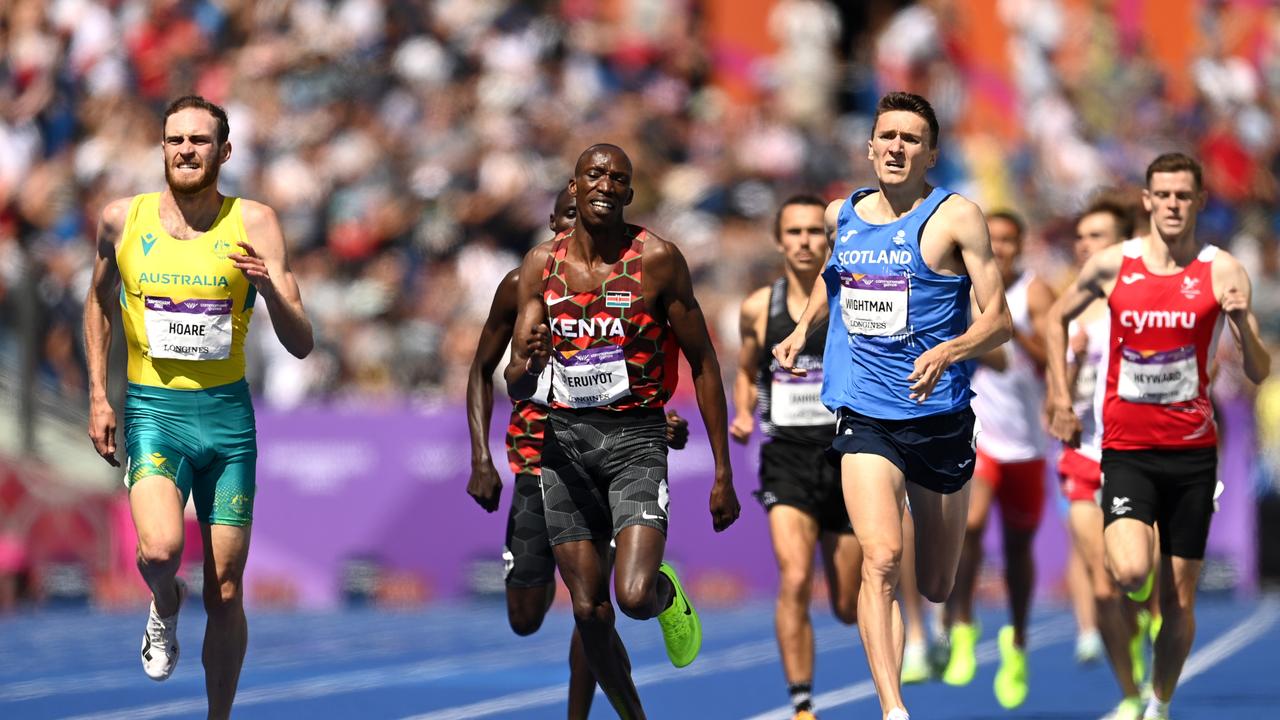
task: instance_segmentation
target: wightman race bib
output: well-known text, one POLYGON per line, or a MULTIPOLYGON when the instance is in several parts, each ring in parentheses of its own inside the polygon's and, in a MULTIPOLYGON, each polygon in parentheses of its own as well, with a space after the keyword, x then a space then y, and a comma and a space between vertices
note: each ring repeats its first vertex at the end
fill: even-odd
POLYGON ((1121 360, 1117 391, 1119 397, 1130 402, 1153 404, 1169 404, 1193 400, 1198 397, 1199 384, 1198 369, 1195 345, 1186 346, 1166 351, 1141 351, 1126 347, 1121 350, 1121 360))
POLYGON ((870 275, 851 273, 841 273, 841 305, 843 321, 849 333, 871 336, 890 336, 899 334, 905 331, 907 324, 909 280, 903 275, 870 275))
POLYGON ((837 418, 821 403, 822 369, 807 369, 807 376, 796 376, 786 370, 779 368, 773 371, 772 376, 769 412, 771 421, 776 425, 790 427, 800 427, 834 425, 837 418))
POLYGON ((191 360, 216 360, 229 358, 232 342, 232 299, 190 299, 176 302, 170 298, 145 296, 144 301, 144 318, 151 358, 191 360))
POLYGON ((595 407, 607 405, 630 394, 629 378, 623 348, 617 344, 580 351, 567 358, 557 352, 555 356, 555 370, 552 376, 552 386, 555 398, 573 408, 595 407))

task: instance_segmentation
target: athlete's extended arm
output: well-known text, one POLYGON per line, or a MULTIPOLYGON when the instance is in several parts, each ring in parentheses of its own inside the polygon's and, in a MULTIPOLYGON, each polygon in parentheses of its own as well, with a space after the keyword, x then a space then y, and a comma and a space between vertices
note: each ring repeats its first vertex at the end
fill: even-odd
POLYGON ((743 301, 740 314, 740 347, 737 372, 735 377, 734 392, 735 417, 730 427, 730 436, 741 444, 747 442, 754 428, 754 415, 758 400, 758 389, 756 383, 759 367, 760 352, 763 340, 759 331, 759 322, 769 298, 769 288, 763 288, 754 292, 743 301))
POLYGON ((954 196, 941 207, 938 213, 947 212, 942 218, 950 231, 972 285, 974 298, 980 312, 963 334, 927 350, 916 359, 913 372, 906 379, 912 382, 910 398, 922 403, 927 398, 947 367, 954 363, 978 357, 1010 340, 1012 325, 1000 273, 993 256, 985 219, 981 211, 973 203, 954 196))
POLYGON ((727 437, 727 410, 719 363, 711 341, 703 313, 694 295, 691 276, 685 260, 675 245, 655 239, 652 247, 646 247, 644 262, 647 278, 667 315, 667 320, 691 368, 696 397, 710 443, 715 463, 715 475, 709 502, 715 531, 723 531, 739 517, 740 506, 734 489, 727 437))
POLYGON ((289 265, 286 245, 276 214, 268 205, 250 201, 243 201, 242 211, 246 234, 253 242, 238 242, 243 251, 227 255, 246 276, 266 303, 277 338, 289 353, 299 358, 305 358, 314 347, 313 330, 302 303, 299 288, 289 265))
POLYGON ((466 490, 485 511, 492 512, 498 510, 502 484, 490 454, 488 443, 493 405, 493 375, 511 339, 517 312, 518 269, 512 269, 498 285, 469 370, 466 396, 471 453, 471 472, 466 490))
MULTIPOLYGON (((774 347, 771 351, 781 367, 798 376, 803 376, 807 374, 805 370, 795 368, 795 362, 813 329, 828 319, 829 311, 825 279, 820 275, 813 287, 805 308, 793 332, 774 347)), ((837 234, 839 212, 845 200, 832 201, 827 207, 824 216, 828 239, 829 251, 833 251, 837 234)))
POLYGON ((1051 435, 1072 446, 1078 445, 1081 426, 1073 408, 1070 378, 1067 371, 1067 336, 1070 322, 1081 314, 1095 300, 1106 297, 1106 285, 1117 273, 1123 257, 1120 245, 1106 249, 1090 258, 1076 278, 1050 308, 1045 322, 1045 338, 1047 354, 1047 401, 1051 435))
POLYGON ((547 262, 551 247, 550 241, 537 245, 527 253, 519 271, 519 282, 517 288, 517 305, 518 311, 514 329, 511 358, 504 371, 509 396, 514 400, 527 399, 535 393, 539 376, 549 360, 550 346, 550 332, 547 323, 547 311, 541 294, 542 282, 542 272, 547 262))
POLYGON ((107 394, 107 362, 111 339, 112 315, 117 312, 120 275, 116 260, 116 248, 123 230, 131 200, 121 199, 109 203, 102 211, 98 224, 96 250, 91 283, 84 307, 84 329, 89 388, 89 436, 98 454, 114 467, 120 464, 116 456, 116 419, 107 394))
POLYGON ((1014 327, 1012 338, 1015 343, 1024 350, 1036 365, 1039 371, 1043 372, 1047 366, 1047 348, 1044 337, 1048 313, 1056 298, 1053 291, 1048 284, 1036 277, 1030 283, 1027 290, 1027 302, 1031 331, 1025 334, 1014 327))
POLYGON ((1219 301, 1223 310, 1229 318, 1234 335, 1241 352, 1244 373, 1254 384, 1260 384, 1269 376, 1271 368, 1271 358, 1259 335, 1258 322, 1251 309, 1251 282, 1243 266, 1234 258, 1224 253, 1218 253, 1212 268, 1215 293, 1220 287, 1225 289, 1219 294, 1219 301))

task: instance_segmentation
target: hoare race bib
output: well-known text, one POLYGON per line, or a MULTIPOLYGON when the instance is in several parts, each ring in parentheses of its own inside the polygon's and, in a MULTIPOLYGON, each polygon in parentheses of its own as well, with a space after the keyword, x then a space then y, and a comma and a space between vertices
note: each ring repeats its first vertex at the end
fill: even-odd
POLYGON ((901 275, 872 275, 842 272, 840 300, 843 320, 848 333, 872 336, 891 336, 903 333, 907 325, 909 286, 908 277, 901 275))
POLYGON ((190 360, 221 360, 229 357, 232 343, 232 299, 192 299, 177 301, 167 297, 144 296, 144 320, 151 358, 190 360))
POLYGON ((555 398, 569 407, 578 408, 605 406, 627 396, 630 392, 628 372, 623 347, 618 345, 609 345, 580 351, 568 357, 555 353, 555 370, 552 376, 552 387, 555 398))
POLYGON ((800 427, 834 425, 837 418, 821 403, 822 372, 820 368, 808 368, 806 376, 797 376, 784 369, 778 368, 773 370, 772 375, 769 413, 771 422, 775 425, 789 427, 800 427))
POLYGON ((1117 393, 1119 397, 1130 402, 1152 404, 1170 404, 1194 400, 1199 396, 1199 378, 1195 345, 1188 345, 1174 349, 1163 351, 1150 351, 1122 348, 1117 393))

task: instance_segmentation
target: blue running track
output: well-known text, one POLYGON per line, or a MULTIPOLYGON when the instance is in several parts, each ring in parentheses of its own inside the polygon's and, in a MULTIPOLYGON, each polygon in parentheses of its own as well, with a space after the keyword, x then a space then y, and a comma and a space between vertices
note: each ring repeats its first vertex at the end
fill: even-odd
MULTIPOLYGON (((503 605, 484 603, 410 613, 359 611, 324 614, 250 613, 250 646, 236 705, 236 717, 332 719, 563 718, 570 616, 555 610, 538 634, 520 639, 508 631, 503 605)), ((146 718, 203 717, 205 705, 199 648, 205 619, 196 604, 183 612, 180 628, 183 656, 174 677, 160 685, 143 676, 138 657, 145 610, 128 615, 75 611, 46 611, 0 617, 0 718, 6 720, 54 718, 141 720, 146 718)), ((696 663, 680 671, 669 666, 656 622, 619 621, 649 717, 724 720, 790 717, 773 634, 771 603, 757 603, 734 610, 703 610, 705 645, 696 663)), ((1201 597, 1197 640, 1173 706, 1174 719, 1280 718, 1280 598, 1248 601, 1201 597)), ((1031 692, 1024 707, 1009 713, 998 707, 991 690, 996 664, 995 631, 1003 618, 993 609, 984 609, 978 674, 969 687, 953 688, 937 683, 907 687, 906 700, 916 720, 1011 718, 1097 718, 1116 704, 1118 694, 1105 666, 1078 667, 1073 658, 1074 626, 1066 610, 1043 608, 1034 617, 1030 662, 1031 692)), ((818 652, 815 691, 822 720, 880 717, 856 630, 837 625, 824 609, 814 606, 818 652)), ((592 717, 615 717, 608 705, 598 694, 592 717)))

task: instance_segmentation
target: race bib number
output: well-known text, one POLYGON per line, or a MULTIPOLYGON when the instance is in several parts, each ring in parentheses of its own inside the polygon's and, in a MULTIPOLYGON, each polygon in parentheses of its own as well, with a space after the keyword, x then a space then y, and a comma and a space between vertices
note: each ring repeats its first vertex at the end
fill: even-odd
POLYGON ((776 425, 790 427, 800 427, 834 425, 837 418, 821 403, 822 369, 809 369, 806 376, 796 376, 781 368, 773 370, 771 388, 770 420, 776 425))
POLYGON ((888 336, 900 334, 905 331, 907 322, 909 281, 904 275, 867 275, 841 272, 841 305, 843 321, 849 333, 870 336, 888 336))
POLYGON ((1195 346, 1190 345, 1167 351, 1143 351, 1122 347, 1120 370, 1117 388, 1118 396, 1130 402, 1153 404, 1172 404, 1196 399, 1199 394, 1199 378, 1195 346))
POLYGON ((144 320, 151 358, 190 360, 219 360, 229 358, 232 342, 232 299, 190 299, 176 302, 170 298, 145 296, 144 301, 144 320))
POLYGON ((607 405, 630 394, 629 378, 623 348, 617 344, 580 351, 567 358, 557 353, 555 357, 556 370, 552 377, 553 391, 556 398, 571 408, 595 407, 607 405))

